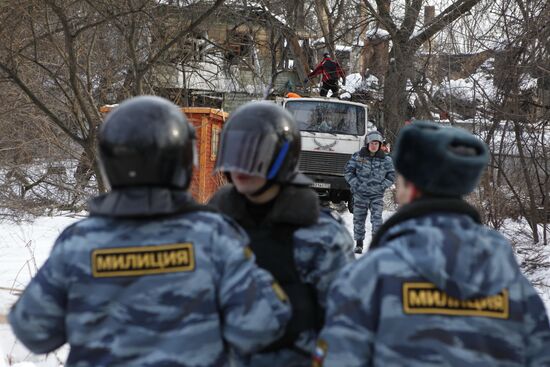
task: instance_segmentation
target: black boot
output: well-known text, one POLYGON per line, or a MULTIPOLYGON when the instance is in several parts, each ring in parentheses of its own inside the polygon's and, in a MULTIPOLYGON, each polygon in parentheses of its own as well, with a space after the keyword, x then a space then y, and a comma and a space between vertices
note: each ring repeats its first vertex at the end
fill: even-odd
POLYGON ((361 254, 363 249, 363 240, 357 240, 356 242, 356 246, 354 250, 355 253, 357 254, 361 254))

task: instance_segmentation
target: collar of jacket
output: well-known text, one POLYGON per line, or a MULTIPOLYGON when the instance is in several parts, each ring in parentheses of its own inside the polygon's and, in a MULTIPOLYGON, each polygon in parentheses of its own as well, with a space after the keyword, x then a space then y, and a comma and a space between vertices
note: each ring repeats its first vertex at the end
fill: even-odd
POLYGON ((379 158, 384 159, 386 155, 384 152, 379 149, 374 155, 371 155, 369 149, 368 151, 368 147, 362 147, 359 152, 359 155, 364 158, 368 157, 379 158))
POLYGON ((187 209, 198 205, 193 199, 187 191, 158 187, 134 187, 132 188, 123 188, 115 189, 110 192, 91 199, 88 203, 88 208, 91 215, 98 215, 114 217, 141 218, 163 216, 167 216, 183 212, 187 209))
MULTIPOLYGON (((267 215, 265 221, 272 224, 290 224, 300 226, 308 226, 317 223, 320 213, 320 209, 318 197, 316 193, 308 187, 304 187, 291 185, 282 186, 281 191, 275 199, 272 210, 267 215)), ((218 191, 210 203, 224 213, 243 225, 251 224, 251 220, 246 208, 246 197, 238 192, 232 184, 225 186, 218 191)))
POLYGON ((401 208, 382 225, 376 233, 371 242, 369 250, 379 247, 382 238, 386 232, 396 225, 407 220, 424 216, 435 213, 443 213, 464 214, 470 216, 476 223, 481 223, 480 216, 476 209, 461 198, 450 198, 428 197, 423 197, 405 205, 401 208))

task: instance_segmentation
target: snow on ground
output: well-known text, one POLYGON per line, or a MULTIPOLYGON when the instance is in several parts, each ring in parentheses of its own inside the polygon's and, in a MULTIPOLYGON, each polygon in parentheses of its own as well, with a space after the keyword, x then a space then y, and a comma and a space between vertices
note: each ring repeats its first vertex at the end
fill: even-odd
POLYGON ((11 223, 0 223, 0 251, 1 255, 0 262, 0 367, 5 364, 20 367, 31 367, 35 366, 46 367, 60 366, 66 358, 67 348, 63 348, 58 351, 47 356, 36 356, 32 354, 16 340, 5 318, 10 306, 17 300, 18 295, 48 256, 54 241, 63 229, 77 220, 75 216, 58 216, 56 217, 41 217, 30 223, 15 224, 11 223))
MULTIPOLYGON (((46 356, 34 356, 16 340, 5 318, 11 304, 16 301, 19 293, 46 259, 56 238, 64 228, 78 220, 80 216, 65 216, 61 215, 54 217, 41 217, 30 223, 15 224, 11 223, 0 223, 0 248, 2 256, 0 260, 0 367, 8 366, 25 367, 61 367, 66 358, 68 351, 66 346, 46 356)), ((342 216, 344 222, 349 231, 353 234, 353 215, 346 211, 342 216)), ((368 245, 370 241, 371 225, 367 217, 365 245, 368 245)), ((550 314, 550 293, 547 289, 542 295, 550 314)), ((383 214, 384 221, 394 213, 387 210, 383 214)), ((545 278, 550 279, 550 270, 545 278)), ((366 251, 361 255, 356 255, 357 258, 363 256, 366 251)))
POLYGON ((378 90, 379 80, 374 75, 370 75, 365 79, 358 73, 354 73, 346 76, 346 84, 340 87, 344 93, 354 93, 359 90, 367 90, 371 89, 378 90))

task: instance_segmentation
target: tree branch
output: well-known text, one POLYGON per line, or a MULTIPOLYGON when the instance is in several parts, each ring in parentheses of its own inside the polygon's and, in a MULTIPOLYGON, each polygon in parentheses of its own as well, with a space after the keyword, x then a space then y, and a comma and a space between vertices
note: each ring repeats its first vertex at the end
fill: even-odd
POLYGON ((386 8, 387 4, 386 5, 387 0, 376 0, 378 11, 373 7, 369 0, 364 0, 365 5, 371 14, 389 33, 392 39, 395 39, 397 36, 398 29, 396 25, 393 21, 389 12, 386 8))
POLYGON ((184 36, 190 33, 199 25, 204 21, 220 6, 224 3, 224 0, 216 0, 216 2, 206 11, 202 14, 185 29, 176 34, 172 40, 168 42, 155 53, 142 67, 138 72, 138 77, 140 77, 146 73, 159 59, 159 58, 173 46, 184 36))
POLYGON ((80 145, 83 146, 84 144, 84 140, 76 135, 72 133, 58 117, 36 96, 30 89, 25 82, 20 79, 16 72, 7 67, 4 63, 0 63, 0 69, 4 71, 8 76, 31 100, 36 106, 48 116, 50 120, 72 139, 80 145))
POLYGON ((434 19, 430 24, 426 25, 423 31, 411 39, 411 45, 416 49, 448 25, 466 13, 481 1, 479 0, 461 0, 452 4, 436 17, 434 19))
POLYGON ((423 0, 412 0, 411 4, 408 6, 406 8, 404 19, 399 32, 402 39, 408 39, 413 32, 416 24, 417 23, 423 0))

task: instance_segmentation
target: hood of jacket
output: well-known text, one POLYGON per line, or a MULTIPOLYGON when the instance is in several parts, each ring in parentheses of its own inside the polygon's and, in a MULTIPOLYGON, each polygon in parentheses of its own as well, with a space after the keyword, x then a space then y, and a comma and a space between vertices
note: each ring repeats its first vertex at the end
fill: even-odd
POLYGON ((431 282, 451 296, 460 299, 468 299, 496 294, 506 288, 520 276, 517 264, 510 244, 501 234, 484 226, 479 223, 479 216, 475 209, 461 199, 420 199, 401 208, 396 214, 385 223, 373 240, 372 248, 389 247, 421 276, 431 282))
MULTIPOLYGON (((308 226, 317 223, 320 213, 320 208, 318 196, 313 190, 308 187, 289 185, 282 187, 280 192, 274 200, 273 206, 266 218, 266 223, 283 224, 289 224, 301 226, 308 226)), ((218 190, 210 200, 209 205, 213 206, 239 223, 243 225, 249 225, 253 223, 246 208, 247 199, 244 195, 240 194, 232 184, 228 184, 218 190)))
POLYGON ((198 204, 194 200, 188 192, 184 190, 175 190, 159 187, 132 187, 130 188, 120 188, 91 199, 88 203, 88 208, 91 216, 97 215, 124 218, 147 218, 174 215, 196 210, 216 211, 213 208, 198 204))

